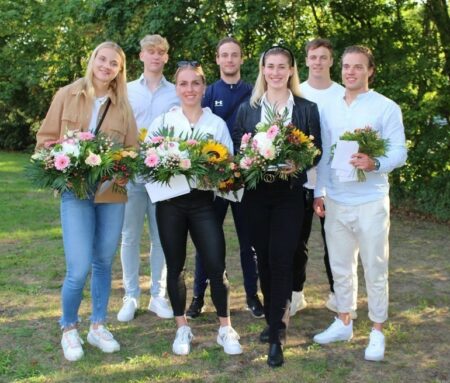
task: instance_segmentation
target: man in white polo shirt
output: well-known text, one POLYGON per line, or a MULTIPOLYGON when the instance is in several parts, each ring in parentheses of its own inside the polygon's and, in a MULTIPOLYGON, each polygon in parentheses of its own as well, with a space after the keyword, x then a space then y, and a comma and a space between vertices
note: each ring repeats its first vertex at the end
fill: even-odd
MULTIPOLYGON (((139 305, 140 289, 139 281, 140 251, 140 243, 145 218, 147 215, 151 243, 150 258, 151 280, 149 310, 162 318, 173 318, 173 312, 166 298, 166 282, 167 272, 165 259, 159 237, 155 214, 155 205, 151 201, 145 188, 145 182, 137 179, 136 183, 128 183, 128 201, 126 205, 124 222, 122 232, 121 259, 125 292, 123 305, 117 316, 118 320, 124 322, 132 320, 139 305)), ((140 41, 141 49, 139 56, 144 65, 144 72, 139 79, 128 83, 128 97, 139 129, 148 128, 154 119, 174 106, 179 104, 174 85, 166 80, 163 74, 164 67, 168 60, 169 45, 166 39, 158 35, 147 35, 140 41)))
POLYGON ((313 337, 316 343, 323 344, 338 341, 349 341, 353 336, 353 324, 350 312, 356 308, 356 299, 353 293, 353 283, 357 269, 358 251, 362 260, 368 297, 369 318, 373 323, 369 343, 365 351, 365 359, 373 361, 384 360, 385 340, 382 332, 383 324, 388 319, 388 267, 389 247, 388 238, 390 221, 389 212, 389 190, 388 173, 404 164, 407 156, 401 110, 396 103, 369 88, 369 84, 375 73, 375 63, 371 50, 362 46, 351 46, 345 49, 342 58, 342 80, 345 87, 345 96, 326 105, 323 116, 322 128, 323 155, 318 167, 318 177, 315 192, 314 210, 320 216, 326 215, 325 228, 338 311, 338 316, 329 328, 313 337), (385 156, 374 159, 363 153, 354 153, 351 157, 350 164, 366 173, 365 182, 352 181, 342 182, 330 164, 330 155, 331 147, 345 131, 351 131, 368 126, 377 131, 383 139, 389 140, 389 146, 385 156), (322 196, 324 187, 326 191, 326 198, 322 196))

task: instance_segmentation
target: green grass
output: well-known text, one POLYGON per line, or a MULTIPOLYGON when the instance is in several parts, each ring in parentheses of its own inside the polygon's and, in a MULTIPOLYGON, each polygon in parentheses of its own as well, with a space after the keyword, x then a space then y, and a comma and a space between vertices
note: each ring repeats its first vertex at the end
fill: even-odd
MULTIPOLYGON (((227 240, 227 269, 231 285, 231 304, 233 325, 241 335, 244 355, 233 357, 226 356, 215 340, 218 325, 211 300, 207 296, 207 309, 204 315, 191 323, 195 337, 191 354, 186 357, 177 357, 170 352, 176 325, 170 320, 160 320, 145 309, 148 303, 149 269, 147 255, 149 248, 148 239, 143 235, 141 246, 141 306, 135 319, 127 325, 116 321, 116 314, 120 307, 123 292, 119 256, 114 263, 109 327, 121 344, 121 352, 109 355, 85 344, 85 357, 75 364, 64 361, 59 342, 60 291, 65 269, 59 218, 59 199, 47 190, 34 190, 23 175, 23 166, 27 163, 28 155, 0 152, 0 202, 1 206, 0 233, 0 382, 105 382, 109 383, 178 382, 258 382, 262 383, 309 382, 431 382, 440 383, 450 381, 449 347, 450 339, 449 295, 450 263, 448 259, 450 231, 448 226, 400 217, 392 217, 390 267, 390 319, 386 327, 387 345, 386 360, 380 364, 363 361, 363 354, 370 329, 362 270, 359 269, 358 319, 355 323, 355 335, 353 341, 322 347, 312 342, 313 335, 328 325, 334 315, 323 307, 327 294, 327 284, 322 259, 320 233, 315 219, 310 245, 311 249, 305 293, 308 307, 291 319, 285 351, 286 361, 284 368, 272 370, 266 366, 266 345, 259 344, 258 335, 265 325, 263 320, 253 319, 245 308, 245 298, 239 261, 238 246, 231 217, 227 217, 225 228, 227 240)), ((86 339, 90 306, 89 286, 86 286, 80 312, 81 318, 80 335, 86 339)), ((188 286, 192 286, 194 248, 190 242, 188 250, 187 274, 188 286)))

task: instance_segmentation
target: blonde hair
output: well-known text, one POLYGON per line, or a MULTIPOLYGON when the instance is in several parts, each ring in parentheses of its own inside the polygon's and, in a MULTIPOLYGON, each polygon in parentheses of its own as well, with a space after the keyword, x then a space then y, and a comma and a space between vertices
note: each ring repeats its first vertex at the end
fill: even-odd
POLYGON ((293 75, 289 78, 287 86, 291 91, 294 96, 300 97, 301 94, 300 89, 300 81, 296 62, 291 52, 285 48, 277 46, 264 52, 261 56, 259 63, 259 72, 252 93, 250 100, 250 105, 253 107, 257 107, 262 97, 267 90, 267 83, 264 77, 263 70, 265 63, 266 58, 271 55, 282 55, 288 58, 288 61, 290 68, 293 68, 293 75))
POLYGON ((177 63, 178 67, 174 75, 174 80, 175 84, 177 83, 177 79, 180 72, 187 69, 190 70, 194 71, 197 75, 201 77, 203 83, 206 87, 206 78, 203 70, 201 66, 201 65, 194 61, 181 61, 177 63))
POLYGON ((124 52, 118 44, 109 40, 98 45, 91 54, 85 74, 83 88, 89 98, 94 99, 95 97, 95 90, 93 82, 93 68, 95 59, 98 53, 101 49, 108 48, 112 49, 118 53, 120 57, 120 69, 116 77, 110 82, 109 86, 116 98, 116 103, 124 118, 124 122, 127 123, 132 115, 131 108, 128 99, 127 91, 126 68, 126 57, 124 52))
POLYGON ((158 47, 162 48, 166 53, 169 51, 169 44, 166 38, 163 37, 158 34, 153 34, 155 35, 147 35, 142 38, 140 42, 141 50, 143 51, 149 48, 158 47))

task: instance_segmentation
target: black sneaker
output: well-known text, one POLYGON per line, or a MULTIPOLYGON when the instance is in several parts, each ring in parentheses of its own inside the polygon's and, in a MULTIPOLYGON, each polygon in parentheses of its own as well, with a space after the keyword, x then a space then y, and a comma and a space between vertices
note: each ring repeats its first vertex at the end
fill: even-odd
POLYGON ((258 318, 264 318, 264 311, 263 306, 257 294, 253 295, 255 296, 247 296, 247 302, 248 308, 250 311, 253 317, 258 318))
POLYGON ((201 297, 193 297, 192 301, 187 311, 186 312, 186 317, 192 319, 199 317, 203 311, 204 301, 205 300, 201 297))

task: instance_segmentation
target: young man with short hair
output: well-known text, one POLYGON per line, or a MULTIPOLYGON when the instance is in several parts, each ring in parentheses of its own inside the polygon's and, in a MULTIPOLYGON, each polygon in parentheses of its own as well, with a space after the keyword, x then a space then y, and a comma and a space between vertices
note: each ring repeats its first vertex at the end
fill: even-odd
MULTIPOLYGON (((224 119, 232 136, 234 123, 239 105, 250 98, 252 87, 241 80, 240 69, 243 63, 242 50, 239 42, 230 36, 219 41, 216 50, 216 62, 220 69, 220 79, 208 87, 202 105, 211 109, 213 113, 224 119)), ((240 246, 240 257, 243 274, 247 305, 253 316, 257 318, 264 318, 264 311, 257 293, 257 278, 258 280, 256 257, 248 239, 248 231, 244 223, 242 209, 239 202, 233 202, 217 197, 215 203, 218 219, 223 223, 230 205, 240 246)), ((187 311, 187 316, 191 318, 197 317, 201 314, 204 303, 204 295, 207 285, 207 278, 198 254, 197 253, 194 284, 194 296, 191 304, 187 311)))
MULTIPOLYGON (((333 64, 333 48, 331 42, 326 39, 318 38, 308 42, 306 46, 306 65, 308 68, 308 76, 307 80, 301 83, 300 88, 302 97, 314 102, 318 105, 320 115, 322 120, 323 109, 324 105, 332 100, 343 96, 344 88, 339 84, 331 80, 330 70, 333 64)), ((305 213, 299 243, 294 260, 293 288, 290 315, 294 316, 296 312, 305 308, 307 304, 304 296, 303 289, 306 278, 306 266, 308 259, 308 242, 311 231, 314 212, 313 208, 314 192, 317 169, 314 167, 307 171, 308 179, 304 186, 304 199, 305 213)), ((324 262, 329 284, 330 292, 325 306, 332 311, 337 311, 334 293, 333 282, 325 236, 324 228, 324 218, 320 218, 322 235, 324 246, 324 262)), ((356 319, 356 312, 353 312, 353 318, 356 319)))
POLYGON ((356 299, 353 293, 359 253, 363 266, 368 298, 369 318, 373 324, 365 354, 365 360, 379 361, 384 359, 385 339, 382 331, 384 322, 388 319, 388 274, 390 210, 388 173, 404 164, 407 157, 404 129, 401 110, 395 102, 368 88, 375 73, 375 61, 369 48, 362 46, 351 46, 345 49, 342 58, 342 80, 345 87, 345 96, 326 105, 322 127, 323 156, 318 166, 318 174, 314 205, 315 213, 322 217, 326 214, 325 229, 338 311, 338 316, 326 330, 314 336, 314 341, 320 345, 338 341, 349 341, 353 336, 353 324, 350 312, 356 308, 356 299), (349 162, 354 168, 365 171, 366 181, 360 182, 338 176, 335 169, 331 169, 330 159, 331 147, 338 142, 343 132, 368 127, 379 133, 380 137, 388 141, 388 147, 384 156, 373 158, 364 153, 358 152, 353 154, 349 162))
MULTIPOLYGON (((155 205, 151 201, 145 188, 145 181, 138 180, 134 183, 128 183, 128 201, 126 205, 124 222, 122 232, 121 257, 125 294, 123 305, 117 316, 118 320, 124 322, 132 320, 139 305, 140 290, 139 281, 140 251, 140 243, 145 217, 147 216, 151 246, 150 254, 151 282, 150 292, 151 296, 148 309, 162 318, 173 318, 173 312, 166 298, 166 281, 167 273, 165 260, 159 237, 155 214, 155 205)), ((141 49, 139 56, 144 65, 144 72, 139 79, 128 83, 128 96, 137 124, 138 129, 148 128, 154 119, 174 106, 179 104, 174 85, 166 80, 163 74, 164 67, 168 60, 169 45, 166 39, 156 34, 154 35, 147 35, 140 41, 141 49)))

